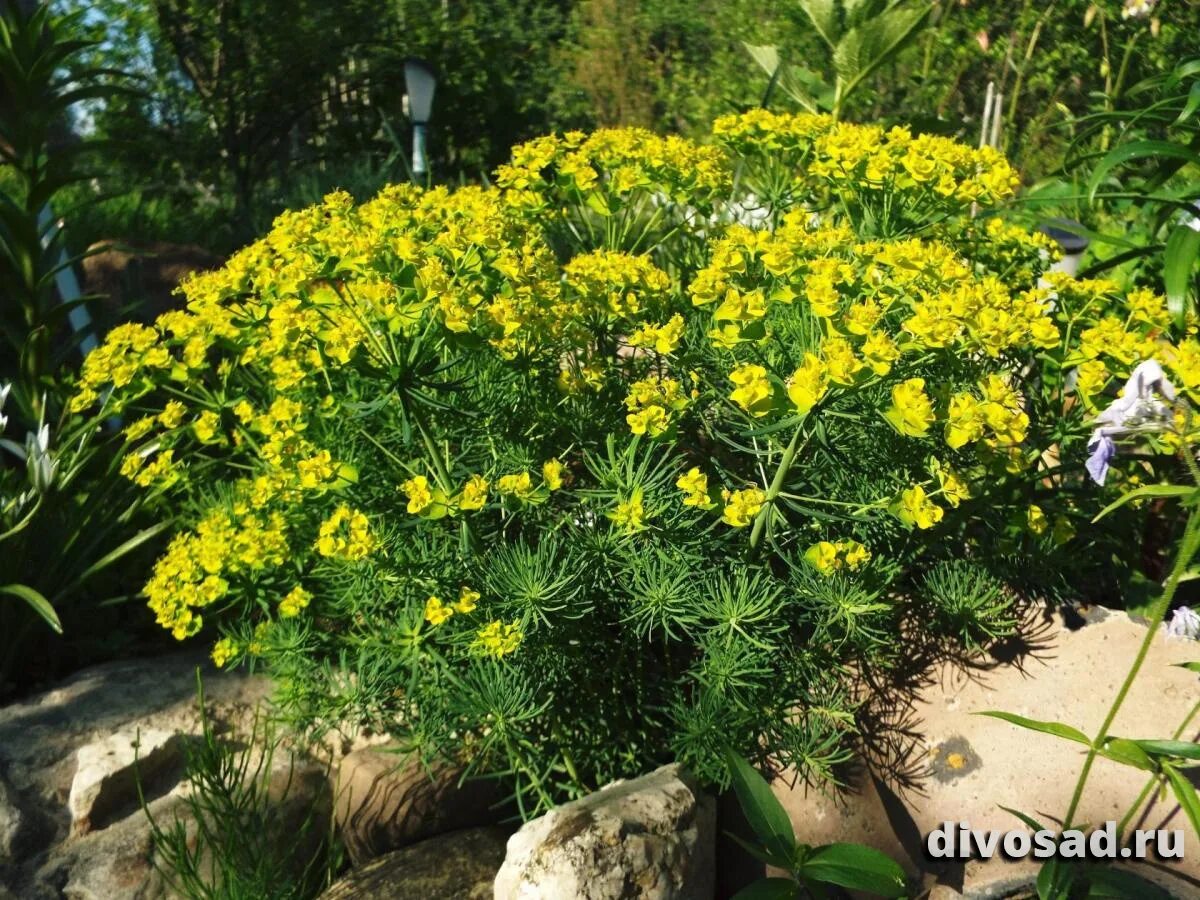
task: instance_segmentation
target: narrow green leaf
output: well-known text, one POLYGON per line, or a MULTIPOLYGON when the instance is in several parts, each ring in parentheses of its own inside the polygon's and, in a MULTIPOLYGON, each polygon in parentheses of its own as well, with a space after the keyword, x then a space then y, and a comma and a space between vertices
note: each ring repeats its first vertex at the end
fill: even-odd
POLYGON ((58 634, 62 634, 62 624, 52 605, 41 593, 26 585, 20 584, 11 584, 0 587, 0 594, 7 594, 23 600, 46 621, 49 626, 58 634))
POLYGON ((105 568, 128 554, 147 541, 158 535, 171 526, 171 521, 165 521, 143 529, 87 568, 79 575, 78 580, 82 581, 105 568))
POLYGON ((1188 779, 1172 766, 1164 764, 1162 768, 1175 796, 1197 835, 1200 835, 1200 801, 1197 797, 1195 788, 1188 779))
POLYGON ((1148 754, 1155 756, 1164 756, 1194 760, 1200 760, 1200 744, 1190 742, 1174 740, 1138 740, 1132 742, 1148 754))
POLYGON ((797 873, 800 877, 855 890, 866 891, 885 897, 903 897, 906 893, 906 876, 901 866, 884 853, 862 845, 850 843, 835 843, 814 849, 802 864, 797 873))
POLYGON ((1173 664, 1177 667, 1183 668, 1193 672, 1200 673, 1200 661, 1195 662, 1190 662, 1173 664))
POLYGON ((1196 789, 1174 766, 1163 763, 1163 772, 1171 786, 1171 791, 1180 804, 1180 808, 1192 824, 1192 831, 1200 835, 1200 799, 1196 799, 1196 789))
POLYGON ((732 783, 742 809, 751 827, 770 853, 781 856, 789 857, 793 854, 796 843, 793 828, 786 812, 762 775, 744 759, 731 751, 726 751, 726 758, 732 777, 732 783))
POLYGON ((984 711, 975 714, 1000 719, 1027 729, 1049 734, 1077 742, 1087 746, 1091 746, 1091 740, 1079 730, 1061 723, 1035 720, 1009 713, 998 711, 984 711))
POLYGON ((1113 149, 1100 161, 1089 180, 1088 191, 1089 202, 1093 202, 1098 188, 1110 171, 1123 164, 1136 159, 1165 157, 1192 163, 1200 164, 1200 154, 1181 144, 1159 140, 1144 140, 1121 145, 1113 149))
POLYGON ((1013 815, 1023 822, 1029 828, 1034 831, 1046 830, 1043 825, 1038 822, 1031 817, 1019 811, 1012 808, 1000 805, 1000 808, 1013 815))
POLYGON ((1116 509, 1133 500, 1145 498, 1178 497, 1193 497, 1200 494, 1200 490, 1195 487, 1180 485, 1147 485, 1135 489, 1126 493, 1100 511, 1093 519, 1093 523, 1098 521, 1116 509))
POLYGON ((1181 323, 1191 304, 1189 302, 1193 268, 1200 252, 1200 230, 1194 229, 1187 224, 1180 224, 1172 230, 1166 243, 1163 260, 1164 264, 1163 277, 1169 312, 1176 321, 1181 323))

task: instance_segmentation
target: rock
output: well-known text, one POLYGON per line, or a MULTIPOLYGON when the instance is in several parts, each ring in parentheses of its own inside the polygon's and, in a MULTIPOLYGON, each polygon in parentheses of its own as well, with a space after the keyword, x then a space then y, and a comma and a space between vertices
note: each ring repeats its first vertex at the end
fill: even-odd
POLYGON ((0 776, 0 866, 15 858, 24 824, 24 818, 15 793, 1 773, 0 776))
MULTIPOLYGON (((864 771, 836 796, 810 789, 791 778, 778 779, 773 787, 788 812, 800 841, 813 844, 843 841, 864 843, 890 854, 914 875, 923 875, 938 899, 1004 896, 999 889, 1025 882, 1038 867, 1036 859, 1010 863, 998 853, 991 861, 954 862, 930 860, 923 849, 926 836, 945 822, 969 822, 972 828, 1006 830, 1023 827, 1001 804, 1046 823, 1058 822, 1066 811, 1083 762, 1082 748, 1077 744, 976 714, 986 710, 1006 711, 1034 719, 1063 722, 1094 736, 1137 652, 1146 630, 1124 613, 1098 611, 1073 631, 1056 618, 1042 621, 1000 648, 1000 659, 940 662, 915 680, 918 688, 878 698, 890 705, 890 727, 875 735, 864 771)), ((1200 659, 1200 643, 1160 634, 1110 733, 1131 738, 1168 738, 1200 697, 1197 675, 1172 664, 1200 659)), ((1092 770, 1076 822, 1095 823, 1121 819, 1146 782, 1143 772, 1099 758, 1092 770)), ((1175 802, 1151 798, 1133 827, 1184 829, 1187 843, 1196 840, 1175 802)), ((1172 873, 1200 879, 1200 856, 1187 852, 1183 860, 1134 867, 1136 873, 1170 882, 1172 873)), ((1194 722, 1185 737, 1193 740, 1200 725, 1194 722)), ((1195 887, 1186 887, 1179 896, 1193 895, 1195 887)))
POLYGON ((137 784, 154 782, 166 770, 177 766, 181 760, 181 734, 159 729, 147 729, 121 732, 83 746, 76 751, 77 765, 68 800, 73 833, 79 834, 104 825, 114 816, 132 811, 137 805, 137 784))
POLYGON ((388 900, 411 897, 423 900, 490 900, 493 895, 493 882, 504 859, 506 841, 511 830, 495 826, 454 831, 384 855, 355 870, 321 895, 320 900, 388 900))
POLYGON ((336 822, 351 861, 357 866, 383 854, 445 832, 475 826, 495 824, 508 817, 508 810, 502 806, 502 794, 494 780, 470 780, 460 786, 461 769, 445 765, 428 772, 416 757, 391 745, 361 749, 349 754, 341 760, 334 786, 336 822))
POLYGON ((23 899, 155 896, 149 856, 149 826, 138 802, 131 764, 133 736, 140 732, 144 789, 151 810, 171 808, 180 798, 179 763, 180 737, 200 732, 196 696, 196 667, 203 666, 206 705, 211 721, 221 728, 246 729, 255 709, 268 697, 271 685, 266 678, 214 671, 201 654, 187 653, 157 658, 115 662, 84 670, 47 691, 0 708, 0 853, 0 885, 23 899), (17 840, 16 853, 5 856, 4 840, 17 840), (141 879, 150 893, 138 893, 128 886, 141 879))
POLYGON ((506 858, 495 881, 495 900, 559 900, 566 897, 582 900, 616 900, 620 898, 707 900, 714 895, 715 803, 673 764, 636 779, 617 782, 591 795, 561 806, 526 824, 509 840, 506 858))

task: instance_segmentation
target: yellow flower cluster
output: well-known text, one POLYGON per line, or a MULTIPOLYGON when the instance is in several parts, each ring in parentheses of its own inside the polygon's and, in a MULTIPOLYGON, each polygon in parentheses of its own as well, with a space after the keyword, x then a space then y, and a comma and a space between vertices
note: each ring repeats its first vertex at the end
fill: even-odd
POLYGON ((683 505, 707 509, 715 505, 710 496, 707 476, 697 467, 693 467, 676 480, 676 487, 685 493, 683 505))
POLYGON ((644 379, 633 383, 625 400, 627 412, 626 420, 632 433, 656 438, 666 434, 674 423, 679 413, 686 409, 690 401, 680 382, 674 379, 651 375, 644 379))
POLYGON ((523 633, 518 622, 506 623, 499 621, 493 621, 478 630, 475 640, 471 643, 471 650, 484 656, 496 659, 500 659, 516 651, 519 647, 523 639, 523 633))
POLYGON ((648 257, 609 251, 596 251, 577 256, 564 266, 565 281, 579 297, 578 313, 589 319, 598 316, 604 318, 638 317, 648 310, 656 310, 661 304, 663 295, 671 284, 669 277, 652 263, 648 257))
POLYGON ((766 492, 756 487, 752 487, 735 491, 723 490, 722 495, 724 502, 722 520, 731 526, 740 528, 749 525, 759 513, 766 501, 766 492))
POLYGON ((838 542, 821 541, 809 547, 805 554, 805 560, 823 575, 830 575, 837 571, 857 571, 871 559, 871 552, 859 542, 852 540, 843 540, 838 542))
POLYGON ((958 207, 976 203, 990 205, 1012 196, 1020 182, 1014 169, 999 152, 989 147, 978 149, 936 135, 914 135, 905 127, 886 128, 833 121, 832 117, 811 114, 789 115, 756 110, 742 114, 722 117, 713 124, 714 136, 741 156, 779 158, 796 167, 793 175, 798 184, 813 188, 829 188, 840 193, 884 192, 913 195, 930 208, 944 201, 958 207))
POLYGON ((461 587, 458 599, 452 603, 446 603, 435 595, 431 595, 426 602, 424 610, 424 618, 431 625, 435 627, 450 619, 455 613, 468 614, 474 611, 480 598, 480 593, 464 585, 461 587))
POLYGON ((144 591, 160 625, 171 631, 178 641, 193 635, 202 627, 202 617, 196 611, 222 599, 230 588, 227 578, 279 566, 286 560, 289 549, 286 524, 281 514, 274 513, 266 517, 244 510, 239 513, 216 510, 198 524, 194 532, 177 535, 156 563, 144 591))
POLYGON ((663 137, 641 128, 600 129, 589 135, 579 132, 539 138, 514 147, 510 163, 499 167, 495 182, 505 190, 506 203, 524 209, 560 208, 569 196, 585 197, 588 205, 610 215, 637 194, 650 195, 661 194, 680 202, 700 204, 729 186, 732 173, 726 156, 717 148, 705 147, 676 136, 663 137))
POLYGON ((359 561, 370 555, 378 546, 377 538, 372 534, 367 515, 344 504, 338 507, 330 517, 321 523, 316 548, 319 555, 353 561, 359 561))

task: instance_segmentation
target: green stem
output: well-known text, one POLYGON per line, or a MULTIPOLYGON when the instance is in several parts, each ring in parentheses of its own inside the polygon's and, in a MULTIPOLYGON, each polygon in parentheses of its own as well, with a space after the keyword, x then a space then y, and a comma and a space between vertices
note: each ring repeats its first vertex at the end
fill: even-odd
POLYGON ((1200 512, 1193 511, 1189 517, 1179 551, 1161 597, 1152 608, 1146 633, 1135 659, 1089 750, 1063 822, 1063 828, 1069 828, 1080 803, 1085 785, 1098 753, 1108 735, 1108 731, 1124 703, 1158 633, 1177 588, 1187 567, 1200 545, 1200 512))
POLYGON ((804 420, 802 419, 782 457, 778 468, 768 489, 764 503, 756 517, 751 533, 750 546, 752 550, 756 548, 760 542, 767 518, 771 512, 774 501, 781 491, 785 479, 798 449, 803 428, 804 420))

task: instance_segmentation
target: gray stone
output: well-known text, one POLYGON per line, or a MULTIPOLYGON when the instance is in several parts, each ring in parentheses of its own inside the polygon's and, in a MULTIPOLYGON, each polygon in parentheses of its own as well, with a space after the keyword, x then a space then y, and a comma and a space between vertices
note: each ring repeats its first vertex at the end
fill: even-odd
POLYGON ((414 755, 400 752, 392 745, 357 750, 344 757, 340 764, 334 786, 336 823, 351 861, 358 866, 373 858, 445 832, 471 827, 496 824, 508 817, 501 804, 503 797, 495 781, 470 780, 460 785, 461 768, 444 765, 427 770, 414 755))
POLYGON ((15 793, 4 777, 0 773, 0 867, 15 858, 24 824, 25 818, 20 807, 15 793))
POLYGON ((137 782, 144 784, 157 780, 164 772, 180 764, 182 734, 152 728, 123 731, 83 746, 76 751, 77 767, 68 798, 73 833, 80 834, 102 826, 114 816, 130 812, 138 806, 137 782))
POLYGON ((561 806, 526 824, 509 841, 506 858, 495 882, 495 900, 558 900, 563 897, 584 900, 617 900, 622 897, 658 900, 710 900, 714 893, 715 805, 677 765, 669 765, 640 778, 615 783, 591 795, 561 806))
POLYGON ((384 855, 355 870, 322 894, 319 900, 392 900, 396 898, 419 898, 423 900, 489 900, 493 895, 493 882, 504 859, 506 840, 511 830, 493 826, 451 832, 384 855))
POLYGON ((146 799, 153 811, 174 808, 181 792, 178 761, 179 738, 200 732, 196 696, 196 668, 204 668, 205 700, 210 719, 219 728, 246 729, 255 709, 269 696, 271 684, 266 678, 214 671, 201 654, 187 653, 163 657, 110 663, 84 670, 46 691, 0 708, 0 847, 0 885, 22 899, 155 897, 159 891, 149 856, 150 828, 138 801, 131 764, 132 736, 142 734, 141 770, 146 799))

